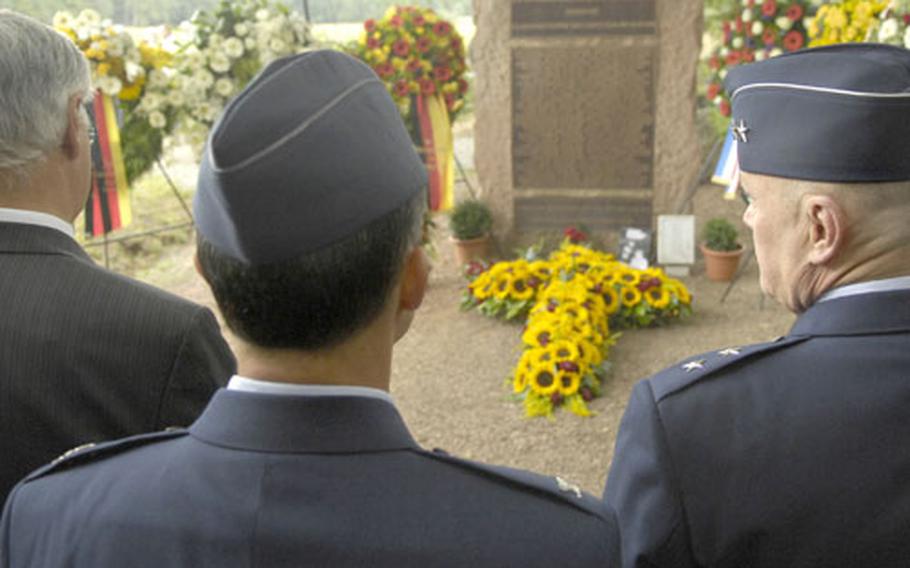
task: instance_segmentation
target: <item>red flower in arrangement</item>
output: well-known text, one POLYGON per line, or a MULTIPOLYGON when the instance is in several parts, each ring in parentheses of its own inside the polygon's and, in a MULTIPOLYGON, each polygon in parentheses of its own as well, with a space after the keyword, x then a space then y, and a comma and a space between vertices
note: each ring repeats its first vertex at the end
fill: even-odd
POLYGON ((573 372, 578 373, 580 370, 577 364, 573 362, 569 361, 563 361, 558 364, 558 369, 568 372, 573 372))
POLYGON ((403 25, 403 21, 401 17, 399 15, 395 15, 390 18, 389 22, 392 27, 399 28, 403 25))
POLYGON ((767 17, 773 17, 776 13, 777 9, 777 5, 776 0, 764 0, 762 7, 762 14, 767 17))
POLYGON ((564 236, 574 243, 578 243, 583 242, 588 240, 587 235, 582 231, 575 227, 569 227, 564 230, 564 236))
POLYGON ((487 268, 484 263, 475 260, 471 260, 465 267, 465 275, 471 277, 479 276, 481 274, 486 271, 487 268))
POLYGON ((786 12, 786 16, 793 22, 799 21, 803 17, 804 13, 803 7, 798 4, 794 4, 789 7, 786 12))
POLYGON ((710 101, 714 100, 720 93, 721 89, 720 84, 716 83, 710 83, 707 88, 706 97, 710 101))
POLYGON ((645 279, 640 281, 637 287, 641 292, 645 292, 652 288, 660 287, 661 283, 660 279, 656 278, 651 278, 649 279, 645 279))
POLYGON ((719 106, 719 110, 722 116, 726 117, 730 116, 731 109, 730 108, 730 103, 726 100, 722 100, 719 106))
POLYGON ((746 63, 752 63, 755 59, 754 52, 747 50, 743 50, 740 54, 740 61, 746 63))
POLYGON ((377 65, 374 69, 377 74, 382 78, 388 77, 394 74, 394 68, 392 64, 388 61, 381 64, 377 65))
POLYGON ((427 78, 419 79, 420 90, 421 94, 429 96, 432 95, 436 92, 436 88, 435 84, 432 80, 427 78))
POLYGON ((410 59, 407 65, 407 70, 415 74, 417 71, 422 71, 421 63, 419 59, 410 59))
POLYGON ((450 80, 452 76, 452 72, 448 67, 436 67, 433 71, 434 76, 437 81, 444 83, 450 80))
POLYGON ((367 32, 371 33, 375 30, 376 26, 376 21, 373 19, 367 19, 364 23, 364 27, 367 32))
POLYGON ((910 14, 907 14, 903 16, 903 20, 905 24, 906 25, 910 25, 910 14))
POLYGON ((417 13, 413 18, 412 21, 414 25, 419 27, 424 25, 426 22, 425 17, 421 14, 417 13))
POLYGON ((783 45, 786 50, 791 51, 795 51, 801 49, 804 44, 804 38, 802 34, 794 30, 786 34, 783 40, 783 45))
POLYGON ((461 38, 457 37, 455 37, 451 40, 450 45, 454 50, 458 51, 462 49, 463 48, 463 44, 461 38))
POLYGON ((579 389, 580 394, 585 402, 590 402, 594 397, 593 393, 589 387, 584 386, 579 389))
POLYGON ((771 28, 766 28, 763 33, 762 38, 765 45, 775 45, 777 38, 777 32, 771 28))
POLYGON ((430 49, 432 45, 432 40, 429 38, 424 36, 417 39, 416 44, 416 48, 419 52, 424 53, 430 49))
POLYGON ((370 49, 376 49, 380 47, 381 43, 378 39, 371 37, 370 36, 367 40, 367 47, 370 49))
POLYGON ((737 33, 742 33, 744 28, 744 24, 741 16, 737 16, 735 22, 735 28, 737 33))
POLYGON ((463 79, 459 79, 458 82, 459 93, 466 93, 467 91, 469 86, 467 81, 463 79))
MULTIPOLYGON (((451 93, 446 93, 444 96, 444 101, 445 99, 446 106, 449 111, 453 110, 455 105, 456 101, 455 95, 451 93)), ((534 279, 533 278, 529 280, 529 284, 534 279)), ((535 286, 532 283, 531 286, 535 286)))
POLYGON ((399 56, 403 57, 407 56, 410 52, 410 46, 406 39, 401 38, 395 41, 392 48, 394 53, 399 56))
POLYGON ((719 56, 715 55, 710 58, 709 63, 709 67, 713 70, 719 70, 721 66, 721 62, 719 56))
POLYGON ((739 53, 735 51, 730 51, 726 57, 726 64, 729 66, 734 66, 740 64, 740 57, 739 53))
POLYGON ((451 24, 444 21, 440 21, 433 25, 433 31, 436 35, 441 36, 446 36, 450 34, 452 30, 451 24))
POLYGON ((408 95, 409 91, 409 86, 407 80, 401 79, 397 81, 394 87, 394 94, 399 97, 404 97, 408 95))
POLYGON ((553 392, 550 397, 551 403, 555 406, 559 406, 563 403, 564 399, 562 394, 558 392, 553 392))

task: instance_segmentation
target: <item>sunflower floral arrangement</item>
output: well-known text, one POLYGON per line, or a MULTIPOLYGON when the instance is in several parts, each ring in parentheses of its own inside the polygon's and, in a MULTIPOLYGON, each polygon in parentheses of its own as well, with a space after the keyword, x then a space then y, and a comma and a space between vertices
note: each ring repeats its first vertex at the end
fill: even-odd
POLYGON ((387 87, 407 124, 410 124, 411 98, 418 95, 429 96, 442 94, 451 121, 463 106, 469 83, 463 78, 466 70, 465 51, 463 39, 452 24, 438 16, 431 8, 394 6, 389 8, 380 20, 369 19, 364 22, 364 28, 353 54, 371 67, 387 87))
POLYGON ((722 116, 730 116, 730 102, 723 89, 723 81, 729 69, 739 64, 762 60, 805 47, 807 37, 804 22, 819 2, 814 0, 743 0, 736 7, 729 19, 723 22, 721 43, 708 57, 709 76, 706 91, 706 99, 716 105, 722 116))
POLYGON ((529 249, 524 258, 488 265, 469 265, 466 275, 470 279, 462 301, 462 309, 476 309, 485 315, 510 320, 527 317, 522 339, 525 349, 510 379, 513 392, 523 402, 527 416, 551 416, 556 408, 564 407, 581 416, 590 415, 587 402, 600 395, 601 385, 609 369, 608 350, 618 337, 611 329, 655 326, 668 323, 691 313, 691 295, 683 283, 667 276, 658 268, 637 270, 590 246, 579 238, 580 233, 567 234, 567 239, 546 259, 539 258, 536 246, 529 249))
POLYGON ((910 0, 892 0, 887 8, 881 13, 879 22, 874 36, 878 42, 888 44, 900 46, 910 49, 910 0))
POLYGON ((160 47, 147 42, 138 43, 120 26, 113 25, 110 20, 102 19, 98 12, 87 8, 76 16, 66 11, 57 12, 53 18, 53 27, 73 40, 89 61, 94 84, 100 92, 113 98, 123 112, 121 135, 127 178, 133 180, 148 170, 161 155, 163 137, 173 124, 167 115, 151 108, 147 99, 154 100, 166 86, 166 74, 172 56, 160 47))
POLYGON ((180 28, 191 39, 179 48, 175 63, 176 72, 169 82, 170 93, 160 103, 174 108, 180 113, 182 131, 200 148, 206 133, 221 113, 229 100, 247 85, 260 69, 275 59, 304 51, 311 43, 309 26, 302 16, 290 11, 285 5, 267 0, 222 0, 213 11, 199 11, 180 28))
POLYGON ((888 8, 889 0, 836 0, 821 6, 808 26, 811 47, 823 46, 839 43, 868 41, 875 39, 873 33, 877 29, 879 16, 888 8))

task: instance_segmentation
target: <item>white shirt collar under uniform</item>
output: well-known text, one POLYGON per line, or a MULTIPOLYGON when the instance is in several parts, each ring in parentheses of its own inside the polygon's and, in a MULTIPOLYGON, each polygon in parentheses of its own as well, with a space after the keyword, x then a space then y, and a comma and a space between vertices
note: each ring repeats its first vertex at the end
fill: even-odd
POLYGON ((36 211, 8 208, 0 208, 0 222, 36 225, 58 230, 71 238, 75 239, 75 234, 73 226, 60 218, 50 214, 36 211))
POLYGON ((863 294, 904 290, 910 290, 910 276, 898 277, 857 283, 843 286, 830 290, 821 296, 816 302, 821 302, 851 296, 863 294))
POLYGON ((394 401, 388 392, 375 388, 356 386, 345 386, 311 385, 273 382, 249 378, 238 375, 234 375, 230 380, 227 386, 227 390, 283 395, 307 396, 311 397, 320 396, 355 396, 380 399, 394 405, 394 401))

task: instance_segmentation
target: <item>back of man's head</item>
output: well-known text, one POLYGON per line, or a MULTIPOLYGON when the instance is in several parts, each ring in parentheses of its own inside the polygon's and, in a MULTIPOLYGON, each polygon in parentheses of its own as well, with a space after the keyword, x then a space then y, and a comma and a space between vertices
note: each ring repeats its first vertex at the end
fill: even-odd
POLYGON ((426 172, 415 151, 397 110, 383 84, 366 65, 340 52, 318 51, 279 60, 267 67, 228 107, 209 137, 202 161, 195 205, 199 234, 197 254, 201 271, 210 286, 229 326, 241 339, 260 347, 315 351, 343 342, 378 316, 402 273, 408 253, 419 243, 425 202, 426 172))
POLYGON ((71 40, 32 18, 0 8, 0 110, 0 175, 7 173, 24 174, 32 164, 41 160, 53 149, 60 145, 67 127, 69 99, 75 94, 87 101, 91 99, 91 78, 87 60, 71 40))

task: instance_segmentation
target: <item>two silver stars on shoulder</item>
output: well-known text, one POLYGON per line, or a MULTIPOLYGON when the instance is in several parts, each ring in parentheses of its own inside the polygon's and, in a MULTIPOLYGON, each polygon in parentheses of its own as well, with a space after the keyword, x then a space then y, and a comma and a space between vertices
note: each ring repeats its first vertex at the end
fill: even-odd
MULTIPOLYGON (((687 372, 691 372, 704 369, 707 362, 705 359, 699 359, 684 364, 680 367, 687 372)), ((719 356, 724 357, 737 356, 741 354, 741 350, 738 348, 727 348, 717 352, 719 356)))
POLYGON ((574 494, 576 498, 582 498, 582 492, 579 486, 571 483, 562 478, 558 476, 555 479, 559 490, 565 492, 570 492, 574 494))
POLYGON ((743 143, 748 143, 748 139, 747 135, 750 130, 746 124, 744 120, 740 120, 738 124, 736 124, 732 127, 733 133, 737 141, 743 143))

